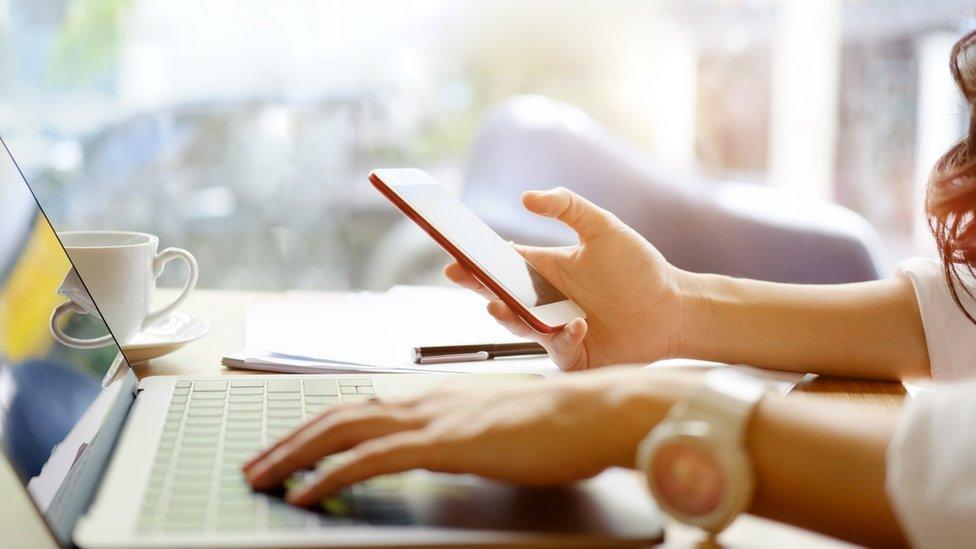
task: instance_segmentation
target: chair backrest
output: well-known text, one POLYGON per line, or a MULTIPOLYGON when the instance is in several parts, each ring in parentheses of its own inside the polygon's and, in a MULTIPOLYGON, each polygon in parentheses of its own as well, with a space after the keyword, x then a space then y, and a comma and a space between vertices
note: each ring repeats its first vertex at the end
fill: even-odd
POLYGON ((471 152, 465 171, 464 201, 502 236, 520 242, 539 244, 564 244, 573 241, 573 234, 556 223, 533 216, 522 209, 518 198, 523 190, 566 186, 612 212, 654 244, 674 264, 684 269, 783 282, 831 283, 876 279, 887 269, 880 237, 864 219, 849 210, 829 203, 801 199, 777 190, 754 185, 711 181, 665 168, 612 134, 576 108, 536 96, 513 98, 489 114, 471 152))

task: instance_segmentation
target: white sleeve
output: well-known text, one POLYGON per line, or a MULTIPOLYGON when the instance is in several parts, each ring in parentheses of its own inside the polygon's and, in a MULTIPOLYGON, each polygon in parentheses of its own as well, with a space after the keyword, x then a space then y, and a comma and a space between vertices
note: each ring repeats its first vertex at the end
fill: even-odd
MULTIPOLYGON (((976 326, 962 313, 953 299, 940 264, 932 259, 915 258, 898 263, 894 274, 911 280, 918 301, 925 334, 932 376, 937 379, 952 380, 976 377, 976 326)), ((976 318, 976 306, 963 287, 959 287, 959 297, 971 314, 976 318)), ((963 283, 976 295, 976 285, 970 275, 961 271, 963 283)))
POLYGON ((941 389, 937 392, 923 391, 905 407, 899 425, 887 451, 886 489, 891 503, 912 546, 949 548, 973 547, 976 530, 976 452, 976 383, 966 383, 941 389))

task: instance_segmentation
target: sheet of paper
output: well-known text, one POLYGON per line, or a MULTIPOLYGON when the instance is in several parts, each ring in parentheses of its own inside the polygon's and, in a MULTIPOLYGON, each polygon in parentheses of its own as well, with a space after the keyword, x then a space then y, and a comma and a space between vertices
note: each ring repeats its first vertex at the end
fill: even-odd
POLYGON ((248 309, 246 324, 246 353, 248 357, 275 355, 292 358, 340 363, 390 367, 413 367, 413 348, 418 346, 510 342, 520 340, 495 322, 485 310, 485 300, 469 291, 457 289, 421 287, 397 287, 383 294, 352 294, 330 298, 310 299, 288 299, 256 305, 248 309))
MULTIPOLYGON (((549 358, 504 359, 476 362, 425 365, 413 364, 413 347, 420 346, 522 341, 497 324, 485 309, 485 300, 472 292, 453 288, 410 286, 397 286, 384 293, 360 293, 334 296, 294 293, 291 298, 254 306, 248 310, 246 329, 245 367, 297 373, 399 372, 506 373, 530 373, 551 376, 561 373, 549 358)), ((772 390, 784 395, 804 378, 804 374, 764 370, 737 364, 730 368, 768 384, 772 390)), ((654 362, 650 368, 728 368, 727 364, 681 359, 654 362)))
POLYGON ((731 365, 723 363, 686 359, 669 359, 656 362, 647 366, 648 368, 665 369, 669 368, 710 370, 715 369, 726 369, 736 374, 748 377, 764 383, 771 391, 784 396, 809 374, 774 370, 762 369, 746 365, 731 365))
POLYGON ((548 377, 562 373, 552 361, 546 358, 506 359, 483 361, 444 363, 433 365, 376 366, 330 362, 274 356, 254 356, 229 364, 233 367, 287 373, 312 374, 330 373, 334 374, 351 373, 452 373, 466 374, 471 373, 515 373, 534 374, 548 377))

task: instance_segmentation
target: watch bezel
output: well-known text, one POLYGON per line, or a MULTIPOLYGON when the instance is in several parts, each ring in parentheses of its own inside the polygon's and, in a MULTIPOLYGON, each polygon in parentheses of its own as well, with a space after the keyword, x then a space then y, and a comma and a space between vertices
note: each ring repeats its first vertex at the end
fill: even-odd
POLYGON ((677 420, 664 422, 653 429, 641 444, 638 452, 640 468, 645 472, 649 489, 663 511, 675 519, 713 533, 721 532, 741 513, 751 500, 754 490, 754 477, 752 467, 742 442, 729 435, 716 431, 709 423, 699 420, 677 420), (692 444, 708 452, 720 466, 725 480, 720 501, 713 512, 700 515, 689 514, 673 505, 666 497, 650 470, 654 456, 665 447, 673 444, 692 444))

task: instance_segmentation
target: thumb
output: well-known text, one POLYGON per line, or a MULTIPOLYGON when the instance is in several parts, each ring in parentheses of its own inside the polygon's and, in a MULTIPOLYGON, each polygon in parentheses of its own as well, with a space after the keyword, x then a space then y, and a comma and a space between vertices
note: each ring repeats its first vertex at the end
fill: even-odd
POLYGON ((510 241, 510 244, 524 259, 547 278, 551 279, 556 278, 556 271, 555 264, 557 256, 561 254, 564 248, 552 248, 522 245, 510 241))
POLYGON ((557 187, 547 191, 526 191, 522 196, 523 205, 528 210, 538 215, 557 219, 575 231, 582 242, 597 237, 618 227, 620 222, 614 215, 564 187, 557 187))
POLYGON ((525 259, 537 267, 541 264, 549 263, 555 251, 562 248, 543 247, 518 244, 514 242, 508 243, 525 259))

